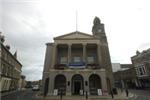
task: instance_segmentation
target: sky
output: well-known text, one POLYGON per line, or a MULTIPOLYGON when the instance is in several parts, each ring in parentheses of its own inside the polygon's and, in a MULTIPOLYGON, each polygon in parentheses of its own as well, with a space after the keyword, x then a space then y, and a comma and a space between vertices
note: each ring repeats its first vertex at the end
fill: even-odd
POLYGON ((85 33, 92 34, 93 20, 96 16, 100 18, 101 22, 105 24, 105 29, 109 45, 109 49, 112 63, 131 63, 131 57, 134 56, 137 50, 141 52, 146 49, 150 48, 150 27, 149 29, 150 23, 150 6, 149 0, 0 0, 0 30, 5 37, 5 44, 9 44, 11 47, 11 51, 13 54, 16 50, 18 54, 18 60, 23 64, 22 70, 22 74, 26 76, 26 80, 38 80, 42 78, 42 72, 43 70, 46 46, 45 44, 49 42, 53 42, 53 38, 57 36, 76 31, 76 23, 77 25, 77 30, 85 33), (75 16, 77 11, 77 17, 75 16))

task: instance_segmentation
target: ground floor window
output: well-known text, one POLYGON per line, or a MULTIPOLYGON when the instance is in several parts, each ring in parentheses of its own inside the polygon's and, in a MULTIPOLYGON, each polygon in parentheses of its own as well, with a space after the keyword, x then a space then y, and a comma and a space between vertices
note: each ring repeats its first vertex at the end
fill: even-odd
POLYGON ((90 94, 93 95, 98 95, 98 91, 97 93, 98 89, 99 89, 103 88, 101 86, 101 80, 99 76, 95 74, 92 74, 89 78, 89 86, 90 94))
POLYGON ((60 74, 58 76, 57 74, 54 80, 54 91, 58 94, 56 95, 60 95, 61 91, 62 91, 63 96, 64 95, 66 94, 66 90, 68 90, 67 88, 70 88, 70 90, 69 90, 71 94, 74 95, 85 95, 83 94, 87 91, 84 90, 84 85, 89 88, 90 95, 98 95, 98 92, 101 88, 102 90, 101 80, 100 76, 96 74, 94 74, 90 75, 88 79, 90 80, 87 81, 86 79, 84 82, 84 77, 81 76, 83 75, 77 74, 73 75, 71 79, 72 80, 66 80, 66 77, 64 75, 60 74))
POLYGON ((58 90, 58 95, 60 95, 61 91, 64 96, 66 93, 66 79, 64 75, 58 75, 55 77, 54 88, 58 90))

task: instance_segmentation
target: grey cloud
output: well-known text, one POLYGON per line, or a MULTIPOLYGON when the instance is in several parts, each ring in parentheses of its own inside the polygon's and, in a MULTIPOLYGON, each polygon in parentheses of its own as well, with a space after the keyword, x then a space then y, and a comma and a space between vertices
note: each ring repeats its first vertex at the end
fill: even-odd
POLYGON ((38 80, 42 78, 42 73, 43 67, 41 66, 36 65, 34 66, 35 65, 31 66, 25 67, 23 69, 23 74, 26 75, 26 79, 29 80, 38 80))
POLYGON ((139 49, 143 50, 146 49, 150 48, 150 42, 144 42, 146 43, 142 43, 139 47, 139 49))
MULTIPOLYGON (((28 2, 19 2, 16 0, 11 1, 11 2, 8 0, 5 1, 3 1, 2 11, 1 15, 2 21, 2 26, 1 24, 2 31, 4 34, 6 38, 7 45, 8 43, 11 47, 11 51, 13 51, 13 52, 17 50, 19 58, 18 56, 19 61, 23 64, 22 70, 22 74, 26 75, 28 81, 29 80, 34 80, 41 79, 44 61, 44 58, 46 46, 45 43, 49 42, 50 40, 50 36, 49 38, 45 30, 45 25, 40 14, 36 10, 33 6, 35 5, 28 2)), ((23 1, 25 0, 21 0, 23 1)))

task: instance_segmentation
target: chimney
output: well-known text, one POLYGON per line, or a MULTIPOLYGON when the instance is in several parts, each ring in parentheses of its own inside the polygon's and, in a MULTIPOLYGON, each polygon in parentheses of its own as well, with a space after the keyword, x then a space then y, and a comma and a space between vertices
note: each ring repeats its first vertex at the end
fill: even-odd
POLYGON ((0 32, 0 42, 4 43, 5 39, 3 35, 2 34, 1 36, 2 32, 0 32))
POLYGON ((10 50, 10 47, 11 46, 7 45, 5 46, 7 50, 10 50))
POLYGON ((137 55, 141 54, 140 53, 137 49, 136 54, 137 55))
POLYGON ((14 54, 14 56, 17 60, 17 50, 14 54))

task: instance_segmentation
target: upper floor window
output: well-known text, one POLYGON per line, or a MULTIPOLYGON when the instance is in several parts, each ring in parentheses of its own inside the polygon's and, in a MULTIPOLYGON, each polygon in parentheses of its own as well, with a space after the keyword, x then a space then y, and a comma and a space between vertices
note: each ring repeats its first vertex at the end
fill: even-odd
POLYGON ((88 64, 89 63, 94 63, 94 57, 92 56, 91 56, 87 57, 88 64))
POLYGON ((136 71, 137 75, 146 75, 146 73, 145 66, 143 65, 139 65, 141 66, 137 66, 136 71))
POLYGON ((73 58, 73 62, 77 63, 80 62, 81 62, 81 57, 77 57, 77 56, 73 58))
POLYGON ((67 57, 60 57, 60 63, 62 64, 66 64, 67 62, 67 57))

